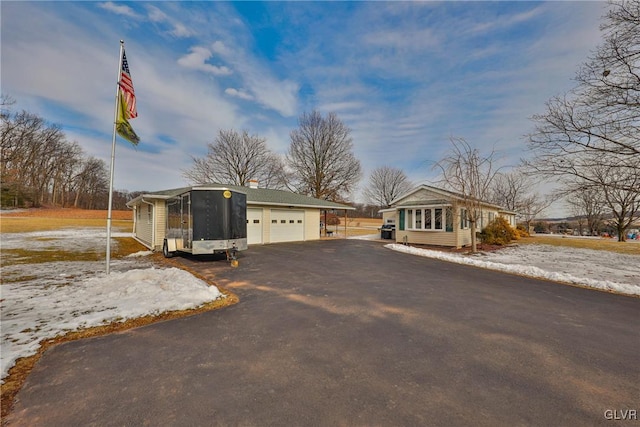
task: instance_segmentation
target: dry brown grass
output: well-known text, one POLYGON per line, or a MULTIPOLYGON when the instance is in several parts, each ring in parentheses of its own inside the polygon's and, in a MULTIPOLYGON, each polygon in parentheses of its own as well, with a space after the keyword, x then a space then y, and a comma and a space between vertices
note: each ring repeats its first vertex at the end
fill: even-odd
MULTIPOLYGON (((106 227, 107 219, 107 211, 97 210, 92 210, 70 209, 31 209, 19 212, 3 212, 0 216, 0 233, 11 233, 41 231, 45 231, 66 228, 95 227, 106 227)), ((127 231, 131 230, 133 223, 131 211, 112 211, 112 228, 127 231)))
POLYGON ((519 239, 518 244, 541 244, 565 247, 588 249, 609 251, 623 254, 634 255, 640 255, 640 242, 619 242, 614 239, 590 239, 567 236, 533 235, 535 236, 519 239))
MULTIPOLYGON (((151 324, 157 322, 189 316, 235 304, 239 301, 237 295, 219 286, 219 290, 227 297, 203 305, 195 309, 174 311, 151 315, 68 333, 64 335, 42 341, 36 355, 18 359, 0 388, 1 394, 1 417, 3 421, 11 410, 15 396, 40 357, 51 347, 64 342, 105 335, 151 324)), ((43 209, 1 216, 1 233, 49 230, 66 227, 77 227, 106 226, 106 211, 63 210, 43 209)), ((71 259, 80 260, 78 252, 54 251, 29 251, 21 255, 28 262, 40 262, 71 259)), ((113 250, 112 257, 117 258, 146 249, 141 244, 131 238, 118 238, 118 244, 113 250)), ((211 279, 189 269, 172 260, 166 260, 159 254, 153 254, 152 258, 154 262, 184 269, 211 285, 216 285, 211 279)), ((112 222, 114 227, 131 227, 131 220, 125 220, 121 214, 112 216, 121 219, 112 222)), ((105 254, 89 254, 89 258, 102 257, 105 254)), ((5 258, 2 263, 6 265, 5 258)))
MULTIPOLYGON (((378 218, 348 218, 347 224, 346 237, 374 234, 380 234, 379 228, 382 226, 382 219, 378 218)), ((341 225, 328 225, 328 231, 333 232, 333 238, 343 238, 345 231, 344 217, 340 217, 341 225)), ((324 240, 324 229, 321 233, 321 236, 324 240)))

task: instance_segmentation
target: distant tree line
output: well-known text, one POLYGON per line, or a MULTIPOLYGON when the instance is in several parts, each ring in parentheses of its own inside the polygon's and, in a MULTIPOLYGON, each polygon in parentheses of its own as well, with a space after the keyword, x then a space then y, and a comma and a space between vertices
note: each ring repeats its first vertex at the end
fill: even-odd
MULTIPOLYGON (((7 208, 51 206, 72 207, 91 209, 106 209, 108 201, 108 171, 104 161, 85 154, 78 143, 68 141, 60 126, 49 123, 41 117, 23 110, 14 112, 10 107, 16 102, 6 95, 2 95, 0 142, 0 198, 2 207, 7 208)), ((125 192, 114 192, 114 207, 123 209, 128 196, 125 192)))

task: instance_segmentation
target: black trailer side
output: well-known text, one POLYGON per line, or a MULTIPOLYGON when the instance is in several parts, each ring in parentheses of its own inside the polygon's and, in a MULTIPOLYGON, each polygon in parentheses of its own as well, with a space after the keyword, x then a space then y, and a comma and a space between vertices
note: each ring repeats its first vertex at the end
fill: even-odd
POLYGON ((170 256, 177 251, 187 252, 195 255, 202 254, 210 254, 247 249, 246 204, 246 194, 236 190, 231 190, 227 188, 194 187, 181 194, 167 200, 166 236, 163 246, 163 252, 166 256, 170 256))

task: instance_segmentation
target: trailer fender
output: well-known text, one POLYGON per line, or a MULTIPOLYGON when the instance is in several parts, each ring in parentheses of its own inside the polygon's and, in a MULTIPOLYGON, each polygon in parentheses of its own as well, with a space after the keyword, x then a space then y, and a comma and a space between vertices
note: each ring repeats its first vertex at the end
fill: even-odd
POLYGON ((176 239, 169 239, 165 238, 163 242, 163 254, 165 258, 171 258, 177 250, 176 239))

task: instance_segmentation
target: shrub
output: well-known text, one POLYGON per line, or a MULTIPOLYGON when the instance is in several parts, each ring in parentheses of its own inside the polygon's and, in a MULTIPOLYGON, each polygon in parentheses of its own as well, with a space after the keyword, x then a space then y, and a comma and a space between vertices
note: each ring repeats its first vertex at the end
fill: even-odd
POLYGON ((483 243, 497 245, 503 245, 507 244, 513 240, 519 238, 514 228, 510 226, 506 219, 501 217, 498 217, 490 222, 482 231, 480 235, 483 243))
POLYGON ((530 234, 527 229, 525 225, 521 224, 519 224, 516 228, 516 232, 519 238, 526 237, 530 237, 530 234))
MULTIPOLYGON (((333 213, 327 213, 326 218, 327 225, 339 225, 341 224, 340 217, 333 213)), ((321 215, 321 220, 324 220, 324 215, 321 215)))

